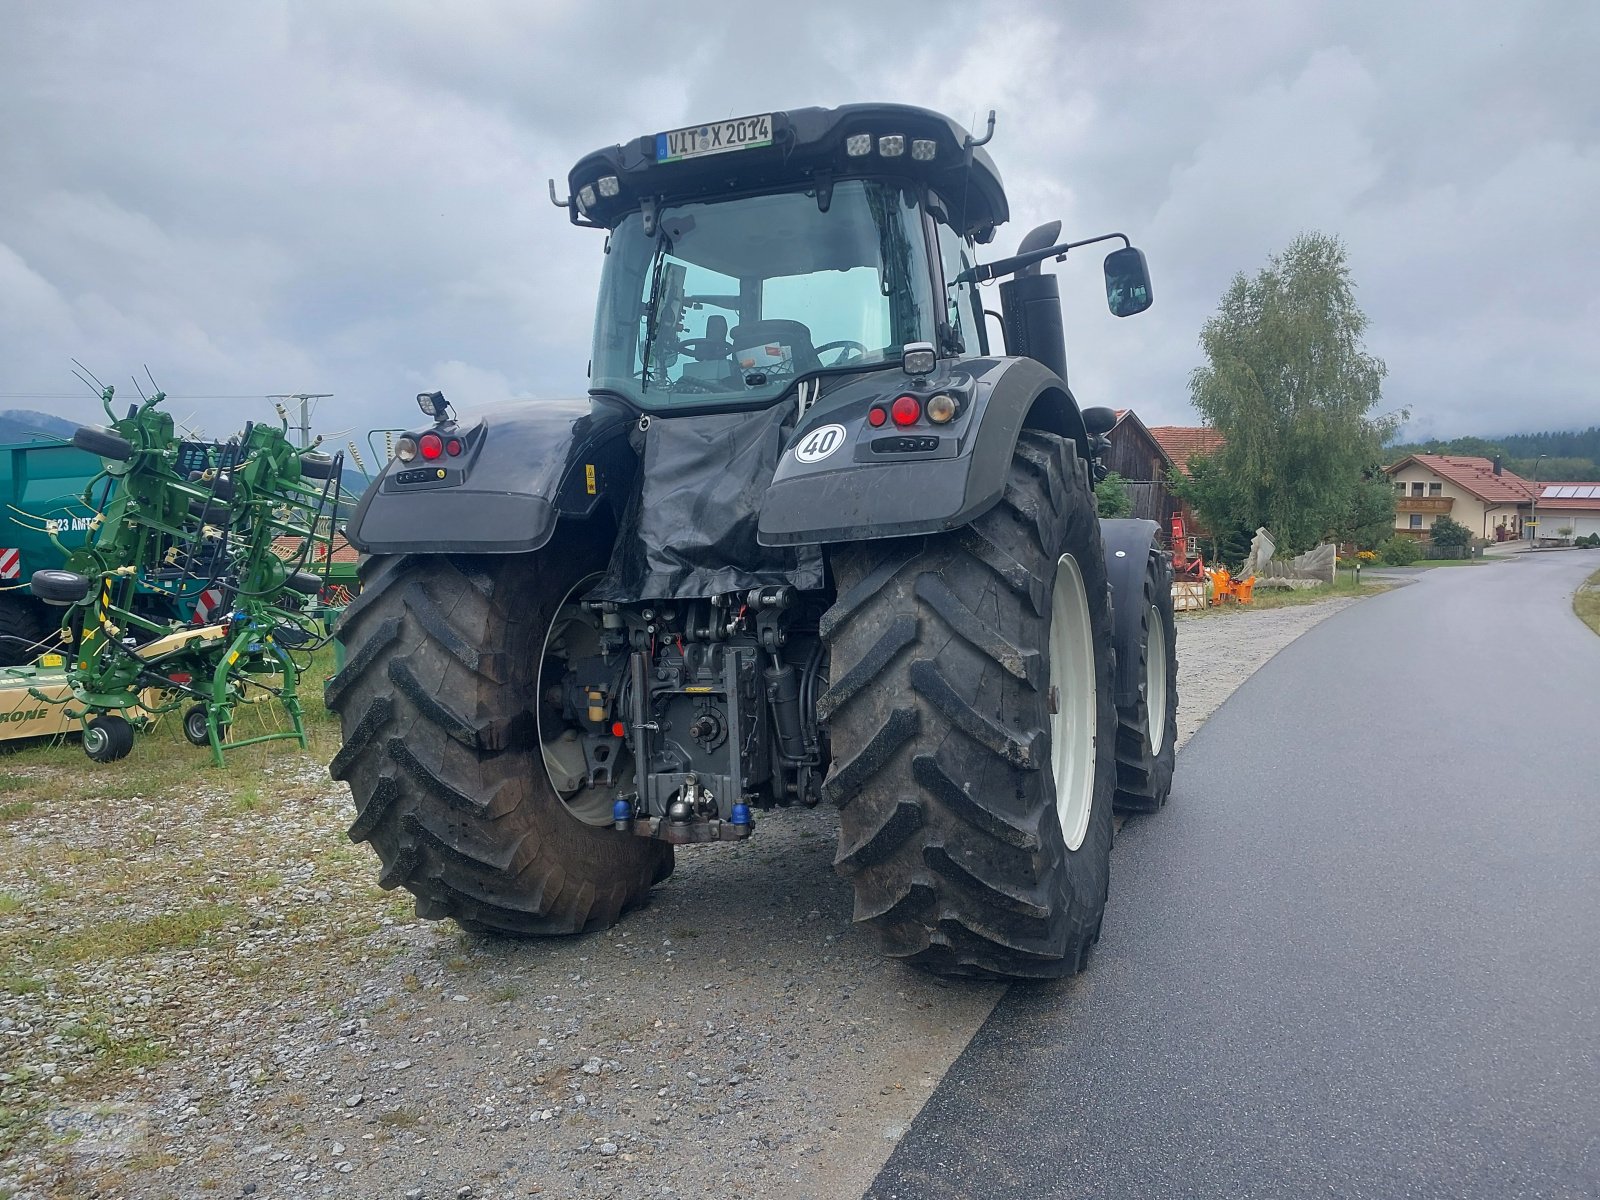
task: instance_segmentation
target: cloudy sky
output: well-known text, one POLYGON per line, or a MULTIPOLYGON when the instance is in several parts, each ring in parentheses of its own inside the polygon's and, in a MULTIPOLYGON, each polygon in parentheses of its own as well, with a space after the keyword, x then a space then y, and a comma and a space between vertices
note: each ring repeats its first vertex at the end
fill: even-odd
POLYGON ((340 438, 415 418, 414 392, 441 386, 458 405, 581 393, 601 242, 548 203, 545 187, 588 149, 721 115, 879 99, 933 106, 967 122, 998 109, 993 155, 1008 185, 1014 216, 988 253, 1008 253, 1033 224, 1060 217, 1073 237, 1122 229, 1148 252, 1158 302, 1144 317, 1118 322, 1104 313, 1095 255, 1061 265, 1074 389, 1083 403, 1134 407, 1150 423, 1188 423, 1187 375, 1198 364, 1197 332, 1236 271, 1252 271, 1304 229, 1341 236, 1371 324, 1367 347, 1387 361, 1386 407, 1409 407, 1419 436, 1573 427, 1600 422, 1600 88, 1593 83, 1600 7, 1589 0, 1475 0, 1447 5, 1352 2, 974 3, 838 0, 708 7, 574 0, 58 4, 0 0, 0 402, 89 420, 98 410, 70 374, 70 358, 131 393, 130 375, 147 363, 183 417, 218 435, 261 413, 267 393, 330 392, 316 427, 340 438))

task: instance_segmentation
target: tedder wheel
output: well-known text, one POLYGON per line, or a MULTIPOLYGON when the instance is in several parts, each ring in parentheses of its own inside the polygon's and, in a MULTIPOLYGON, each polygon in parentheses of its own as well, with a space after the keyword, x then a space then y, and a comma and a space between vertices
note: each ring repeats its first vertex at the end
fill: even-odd
POLYGON ((1137 670, 1141 685, 1138 703, 1119 706, 1116 745, 1117 773, 1116 808, 1129 812, 1154 812, 1163 806, 1170 792, 1176 751, 1178 696, 1176 634, 1170 561, 1161 552, 1150 552, 1142 597, 1138 600, 1142 613, 1137 670))
POLYGON ((125 462, 133 458, 135 451, 133 446, 126 438, 112 430, 98 426, 83 426, 75 430, 72 440, 74 446, 106 459, 125 462))
POLYGON ((333 478, 335 471, 335 460, 331 456, 315 452, 300 455, 302 477, 307 479, 326 480, 333 478))
POLYGON ((469 928, 524 935, 569 934, 608 926, 672 871, 670 845, 586 821, 556 791, 539 742, 539 679, 548 630, 579 583, 604 569, 610 546, 578 529, 562 532, 538 553, 512 556, 374 555, 360 565, 362 591, 346 610, 336 631, 346 650, 345 668, 327 684, 326 704, 340 715, 344 741, 329 770, 351 786, 357 814, 348 836, 371 843, 381 862, 380 887, 407 886, 422 918, 452 917, 469 928))
MULTIPOLYGON (((210 745, 210 739, 208 721, 208 706, 204 703, 196 703, 186 710, 183 719, 183 732, 186 739, 195 746, 206 747, 210 745)), ((225 738, 227 726, 224 724, 219 727, 219 735, 225 738)))
POLYGON ((40 602, 24 595, 0 593, 0 666, 25 665, 32 662, 38 655, 55 646, 45 646, 46 638, 59 627, 57 623, 47 620, 47 613, 40 602))
POLYGON ((113 714, 106 714, 90 719, 82 733, 82 746, 86 754, 91 760, 104 763, 120 760, 131 752, 134 742, 134 731, 132 725, 123 717, 113 714))
POLYGON ((1098 937, 1107 894, 1115 775, 1112 622, 1099 522, 1084 463, 1069 440, 1025 430, 1016 449, 1003 501, 965 529, 926 538, 852 544, 832 556, 839 598, 821 624, 830 648, 830 687, 818 704, 828 722, 835 760, 824 793, 842 809, 837 868, 855 885, 855 920, 874 926, 888 953, 939 973, 1016 977, 1062 976, 1080 970, 1098 937))
POLYGON ((88 577, 78 573, 57 569, 41 569, 33 573, 30 586, 35 598, 47 604, 58 606, 68 606, 80 602, 88 596, 92 583, 88 577))
POLYGON ((288 589, 302 595, 314 596, 320 593, 325 585, 325 580, 315 573, 303 570, 297 570, 287 575, 285 582, 288 589))

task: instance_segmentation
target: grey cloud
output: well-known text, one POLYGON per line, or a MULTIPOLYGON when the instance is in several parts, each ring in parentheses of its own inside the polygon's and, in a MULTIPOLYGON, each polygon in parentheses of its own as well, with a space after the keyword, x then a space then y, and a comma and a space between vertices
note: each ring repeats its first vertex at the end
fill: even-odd
MULTIPOLYGON (((740 5, 735 16, 676 13, 643 3, 320 4, 279 2, 248 6, 127 4, 11 6, 0 62, 8 82, 0 100, 0 393, 70 393, 69 356, 117 378, 146 361, 172 393, 232 396, 307 389, 338 394, 318 418, 330 432, 407 420, 411 392, 440 383, 460 402, 581 392, 600 239, 570 227, 543 192, 587 149, 706 116, 878 98, 928 104, 968 121, 1000 109, 994 153, 1012 193, 1014 219, 992 250, 1003 254, 1034 224, 1060 217, 1075 236, 1121 228, 1147 248, 1156 276, 1158 306, 1131 322, 1104 313, 1093 253, 1062 266, 1074 386, 1084 401, 1136 406, 1152 423, 1188 420, 1186 376, 1197 363, 1196 333, 1235 271, 1253 271, 1304 228, 1342 235, 1372 324, 1368 345, 1389 360, 1388 401, 1413 408, 1416 427, 1462 433, 1594 422, 1599 291, 1581 264, 1600 261, 1593 215, 1600 192, 1600 102, 1585 57, 1600 40, 1600 11, 1582 2, 1413 8, 1372 3, 888 4, 740 5)), ((259 413, 259 401, 215 401, 201 407, 219 429, 259 413)), ((86 420, 96 414, 88 398, 37 401, 86 420)))

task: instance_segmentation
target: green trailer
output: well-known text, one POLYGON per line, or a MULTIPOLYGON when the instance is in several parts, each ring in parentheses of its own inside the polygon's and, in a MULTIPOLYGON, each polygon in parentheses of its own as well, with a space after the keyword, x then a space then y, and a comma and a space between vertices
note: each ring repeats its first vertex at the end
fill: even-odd
POLYGON ((35 570, 61 568, 66 556, 49 534, 54 521, 57 540, 69 549, 82 545, 91 531, 97 509, 84 502, 85 488, 103 470, 100 458, 61 439, 43 438, 0 445, 0 572, 0 667, 30 662, 38 654, 41 641, 55 633, 60 621, 32 593, 30 581, 35 570))

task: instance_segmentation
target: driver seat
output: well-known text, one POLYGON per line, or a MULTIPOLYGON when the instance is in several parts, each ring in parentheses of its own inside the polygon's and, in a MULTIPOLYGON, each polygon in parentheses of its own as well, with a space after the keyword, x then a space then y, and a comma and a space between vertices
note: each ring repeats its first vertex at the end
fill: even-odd
POLYGON ((729 334, 735 361, 741 374, 757 371, 768 373, 787 373, 793 378, 822 370, 823 366, 815 349, 809 327, 798 321, 783 319, 770 319, 738 325, 729 334))

